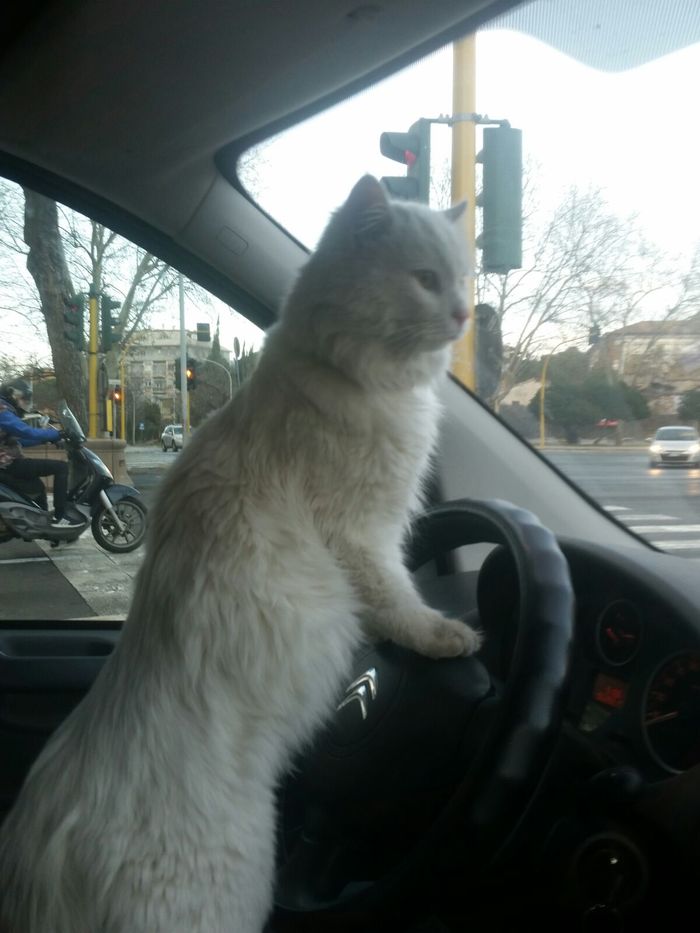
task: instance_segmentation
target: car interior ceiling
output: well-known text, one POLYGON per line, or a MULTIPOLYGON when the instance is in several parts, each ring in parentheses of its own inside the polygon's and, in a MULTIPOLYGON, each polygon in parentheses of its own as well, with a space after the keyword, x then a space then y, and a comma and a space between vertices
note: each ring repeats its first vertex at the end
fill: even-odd
MULTIPOLYGON (((277 3, 220 5, 211 20, 188 0, 94 4, 66 0, 14 5, 0 36, 0 170, 5 176, 71 204, 155 252, 265 329, 308 251, 251 200, 236 177, 236 160, 243 150, 469 30, 509 13, 515 26, 555 40, 560 23, 528 19, 529 4, 508 0, 414 3, 408 16, 403 0, 371 4, 303 0, 289 19, 277 3), (187 77, 172 94, 162 90, 187 59, 187 77), (134 105, 136 88, 152 105, 134 105)), ((673 677, 696 697, 700 654, 700 583, 695 564, 659 552, 628 531, 452 379, 444 386, 445 428, 437 462, 433 504, 470 498, 525 503, 557 537, 569 565, 576 600, 575 632, 561 734, 519 823, 493 859, 494 874, 483 873, 470 910, 455 897, 464 854, 457 844, 440 854, 451 893, 427 926, 414 926, 403 904, 400 929, 451 933, 471 909, 474 929, 515 930, 526 915, 544 930, 579 921, 584 929, 644 929, 680 917, 693 901, 693 884, 700 862, 695 836, 700 828, 698 743, 686 720, 670 738, 657 739, 648 723, 670 713, 653 694, 659 676, 673 677), (620 662, 605 632, 616 625, 634 633, 635 652, 620 662), (609 885, 618 885, 616 909, 595 911, 610 896, 609 885), (667 669, 675 657, 686 665, 667 669)), ((0 767, 0 819, 11 803, 29 767, 49 735, 86 693, 118 639, 120 621, 90 623, 41 620, 41 625, 0 624, 0 767)), ((411 695, 418 733, 407 733, 391 762, 378 753, 376 794, 352 796, 342 817, 364 843, 327 877, 330 891, 346 871, 386 874, 404 850, 427 833, 459 781, 473 747, 461 746, 451 716, 428 716, 411 695), (434 786, 418 781, 409 794, 392 798, 399 762, 412 777, 420 754, 438 759, 445 749, 444 780, 434 786)), ((517 647, 522 578, 508 549, 497 545, 473 562, 468 549, 415 575, 430 604, 474 618, 489 632, 483 661, 492 676, 488 699, 502 697, 517 647)), ((306 830, 303 796, 317 777, 302 762, 284 789, 279 851, 290 853, 306 830)), ((666 30, 648 18, 647 54, 700 39, 700 11, 666 30)), ((274 929, 390 929, 343 917, 301 920, 293 910, 280 916, 274 929)), ((605 48, 580 49, 571 34, 559 40, 567 51, 599 59, 605 48)), ((415 899, 420 905, 440 899, 440 884, 428 885, 415 899)), ((446 689, 444 710, 452 712, 460 694, 457 686, 446 689)))

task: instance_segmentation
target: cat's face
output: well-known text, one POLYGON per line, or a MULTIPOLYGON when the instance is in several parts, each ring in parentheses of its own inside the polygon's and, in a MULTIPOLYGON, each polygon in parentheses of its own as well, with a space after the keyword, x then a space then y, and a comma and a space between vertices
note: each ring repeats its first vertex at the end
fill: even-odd
POLYGON ((302 274, 292 304, 300 299, 310 313, 310 330, 327 342, 349 342, 376 352, 380 346, 387 359, 399 361, 443 348, 460 336, 467 322, 467 251, 461 223, 462 206, 445 211, 433 211, 424 206, 388 200, 379 182, 367 175, 357 183, 345 204, 334 215, 317 249, 302 274))

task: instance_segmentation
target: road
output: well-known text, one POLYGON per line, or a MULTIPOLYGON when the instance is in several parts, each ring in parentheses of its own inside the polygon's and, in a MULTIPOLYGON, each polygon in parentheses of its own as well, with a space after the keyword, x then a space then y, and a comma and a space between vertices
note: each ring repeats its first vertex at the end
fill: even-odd
POLYGON ((690 558, 700 558, 700 470, 675 467, 649 470, 646 451, 614 448, 601 449, 558 450, 544 451, 548 459, 617 518, 637 533, 662 549, 690 558))
MULTIPOLYGON (((53 549, 44 543, 11 542, 0 546, 0 572, 2 576, 2 598, 0 602, 0 619, 123 619, 128 609, 133 581, 143 557, 143 549, 124 555, 109 554, 98 547, 88 531, 74 544, 53 549)), ((700 559, 700 470, 648 470, 646 451, 622 448, 568 449, 545 450, 550 461, 625 524, 658 546, 684 557, 700 559)), ((143 495, 148 506, 152 506, 160 480, 178 456, 153 447, 127 449, 127 464, 133 482, 143 495)))

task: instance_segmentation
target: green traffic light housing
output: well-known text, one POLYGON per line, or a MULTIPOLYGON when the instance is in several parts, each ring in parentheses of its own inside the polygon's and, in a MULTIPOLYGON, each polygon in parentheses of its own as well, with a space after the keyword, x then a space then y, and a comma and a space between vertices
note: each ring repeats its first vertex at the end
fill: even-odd
POLYGON ((381 181, 392 197, 419 201, 428 205, 430 190, 430 120, 421 118, 410 127, 408 132, 383 132, 380 137, 380 152, 386 157, 408 166, 407 176, 383 176, 381 181))
POLYGON ((74 345, 76 350, 81 351, 85 350, 85 296, 81 293, 68 298, 64 298, 63 301, 65 308, 63 315, 66 326, 64 329, 64 334, 67 340, 74 345))
POLYGON ((502 274, 522 266, 522 131, 506 125, 488 127, 483 130, 483 148, 476 158, 483 165, 482 190, 475 203, 483 208, 483 219, 482 232, 477 239, 477 245, 482 251, 482 267, 484 272, 502 274))
POLYGON ((103 293, 100 301, 101 323, 101 348, 102 352, 106 353, 110 351, 113 345, 118 343, 121 337, 121 331, 118 318, 112 317, 112 311, 120 307, 121 303, 115 300, 103 293))

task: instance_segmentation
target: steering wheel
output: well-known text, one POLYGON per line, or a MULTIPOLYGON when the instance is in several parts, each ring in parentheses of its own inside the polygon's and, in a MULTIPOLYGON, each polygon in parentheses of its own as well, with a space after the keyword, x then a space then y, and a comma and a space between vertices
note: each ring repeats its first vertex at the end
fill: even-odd
POLYGON ((501 500, 477 501, 462 499, 426 511, 415 523, 407 562, 411 572, 459 547, 482 542, 498 544, 509 554, 518 575, 518 635, 507 675, 501 691, 477 656, 433 661, 390 643, 367 647, 357 659, 351 681, 328 727, 300 762, 297 776, 286 786, 281 805, 283 825, 297 827, 292 843, 283 844, 275 902, 283 916, 343 914, 385 908, 438 876, 441 893, 451 870, 458 869, 462 893, 467 875, 491 865, 523 813, 543 772, 560 729, 573 628, 574 601, 568 566, 554 536, 533 514, 501 500))

